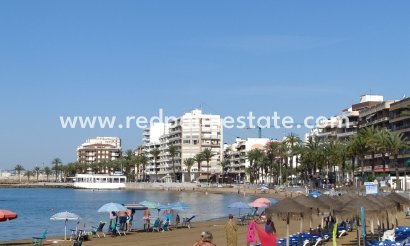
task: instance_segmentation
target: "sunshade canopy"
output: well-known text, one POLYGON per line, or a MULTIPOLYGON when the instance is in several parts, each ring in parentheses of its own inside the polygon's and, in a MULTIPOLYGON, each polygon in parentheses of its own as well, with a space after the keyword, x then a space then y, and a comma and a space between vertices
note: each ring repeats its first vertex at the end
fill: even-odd
POLYGON ((3 221, 12 220, 17 218, 18 217, 17 214, 11 211, 7 210, 0 210, 0 222, 3 221))
POLYGON ((109 213, 114 211, 115 212, 122 211, 126 211, 127 209, 126 207, 122 205, 117 203, 111 203, 113 202, 105 204, 97 210, 99 211, 97 212, 105 212, 109 213))

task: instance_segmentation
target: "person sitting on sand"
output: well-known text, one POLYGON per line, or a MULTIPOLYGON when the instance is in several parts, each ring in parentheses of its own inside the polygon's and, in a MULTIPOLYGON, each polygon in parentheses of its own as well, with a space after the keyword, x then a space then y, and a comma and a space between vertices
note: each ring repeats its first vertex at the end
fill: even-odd
POLYGON ((213 237, 212 233, 208 231, 205 231, 201 233, 201 239, 194 243, 193 246, 216 246, 213 242, 212 244, 213 237))

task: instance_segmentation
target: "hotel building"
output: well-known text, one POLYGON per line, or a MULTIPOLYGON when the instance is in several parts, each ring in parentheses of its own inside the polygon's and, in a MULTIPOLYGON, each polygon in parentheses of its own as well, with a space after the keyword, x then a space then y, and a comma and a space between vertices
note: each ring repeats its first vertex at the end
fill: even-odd
POLYGON ((80 145, 77 149, 77 162, 84 164, 88 164, 97 163, 105 161, 116 160, 121 157, 121 139, 117 137, 95 137, 97 138, 85 140, 87 141, 80 145))

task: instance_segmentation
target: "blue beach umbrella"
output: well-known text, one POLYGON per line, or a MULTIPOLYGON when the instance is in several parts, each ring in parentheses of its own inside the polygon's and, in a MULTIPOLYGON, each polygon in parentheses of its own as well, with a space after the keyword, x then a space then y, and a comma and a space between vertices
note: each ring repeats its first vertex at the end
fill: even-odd
POLYGON ((240 210, 243 209, 250 209, 253 207, 250 207, 247 203, 243 202, 235 202, 233 203, 229 205, 228 204, 228 208, 234 209, 238 209, 239 211, 239 217, 240 215, 240 210))
POLYGON ((121 211, 125 211, 128 209, 122 205, 117 203, 111 203, 113 202, 105 204, 97 210, 101 213, 105 212, 109 213, 113 211, 116 212, 121 211))

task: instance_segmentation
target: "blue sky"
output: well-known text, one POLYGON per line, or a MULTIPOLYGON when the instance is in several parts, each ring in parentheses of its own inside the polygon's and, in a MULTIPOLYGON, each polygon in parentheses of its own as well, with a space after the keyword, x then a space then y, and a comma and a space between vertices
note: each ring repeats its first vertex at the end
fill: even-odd
MULTIPOLYGON (((30 169, 36 165, 48 165, 54 157, 60 157, 64 163, 75 160, 77 146, 89 138, 97 136, 121 136, 124 149, 135 148, 141 141, 141 131, 136 129, 61 129, 59 115, 114 115, 121 118, 130 115, 155 115, 160 107, 169 115, 178 115, 201 105, 205 112, 237 116, 251 111, 260 115, 272 114, 275 110, 282 115, 291 115, 298 121, 309 115, 335 115, 342 109, 358 101, 359 95, 371 92, 384 95, 386 99, 399 99, 410 92, 410 32, 409 1, 194 1, 0 1, 0 8, 0 150, 0 169, 11 169, 18 163, 30 169)), ((231 142, 235 136, 251 137, 258 135, 256 130, 226 130, 225 142, 231 142)), ((264 130, 264 136, 277 138, 283 135, 284 131, 264 130)))

